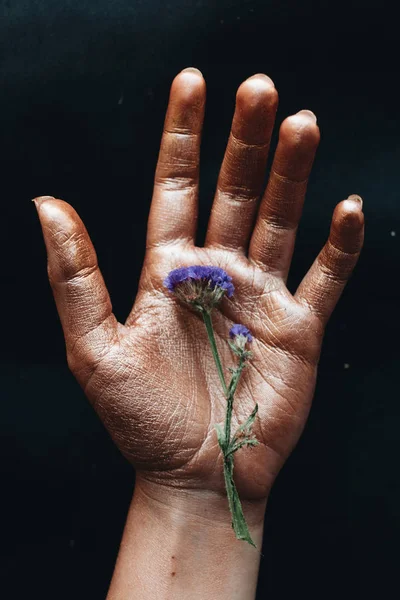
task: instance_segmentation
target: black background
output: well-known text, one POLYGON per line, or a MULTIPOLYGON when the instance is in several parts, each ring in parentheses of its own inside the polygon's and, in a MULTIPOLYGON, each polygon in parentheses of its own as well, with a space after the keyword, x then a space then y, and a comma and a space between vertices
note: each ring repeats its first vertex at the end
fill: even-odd
POLYGON ((134 299, 142 262, 153 177, 170 84, 177 72, 187 66, 200 67, 207 81, 208 97, 202 151, 199 244, 203 239, 218 172, 230 126, 236 89, 244 78, 265 71, 274 81, 281 98, 276 122, 305 107, 316 112, 321 130, 321 142, 310 183, 288 287, 294 290, 326 239, 333 206, 353 192, 363 196, 366 219, 366 243, 360 262, 328 326, 322 354, 315 401, 304 435, 276 482, 267 509, 258 598, 391 598, 399 593, 393 583, 399 555, 400 504, 398 432, 400 417, 397 378, 399 368, 397 267, 399 263, 400 217, 398 206, 399 137, 400 131, 397 57, 397 18, 385 3, 203 0, 139 1, 14 0, 0 3, 0 129, 2 228, 3 339, 1 369, 1 587, 5 598, 105 598, 134 484, 134 473, 113 445, 67 368, 62 332, 47 279, 45 249, 31 197, 48 194, 65 199, 77 209, 91 234, 118 319, 125 320, 134 299))

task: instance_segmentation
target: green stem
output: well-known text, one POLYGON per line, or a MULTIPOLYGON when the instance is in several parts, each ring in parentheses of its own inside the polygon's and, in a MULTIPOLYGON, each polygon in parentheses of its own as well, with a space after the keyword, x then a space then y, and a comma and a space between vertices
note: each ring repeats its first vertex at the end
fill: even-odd
POLYGON ((228 395, 228 389, 226 384, 220 359, 217 348, 210 314, 204 310, 202 313, 203 318, 206 328, 212 351, 212 352, 224 393, 227 398, 228 395))
POLYGON ((233 478, 233 457, 230 456, 224 459, 224 476, 227 493, 228 502, 232 518, 231 524, 237 538, 237 539, 246 541, 253 546, 257 547, 252 539, 246 523, 239 497, 233 478))
POLYGON ((229 386, 228 393, 228 400, 226 416, 225 425, 225 448, 227 452, 230 444, 231 424, 234 394, 236 390, 239 380, 242 371, 244 367, 244 362, 242 358, 240 358, 238 366, 233 375, 229 386))
POLYGON ((227 409, 225 421, 225 450, 224 455, 225 457, 228 455, 226 454, 230 444, 231 424, 231 420, 233 404, 233 396, 229 394, 227 405, 227 409))
POLYGON ((237 539, 243 540, 255 547, 256 546, 250 535, 245 519, 239 497, 233 478, 233 453, 228 454, 230 443, 230 433, 233 403, 233 399, 239 380, 242 371, 245 365, 245 361, 240 357, 238 366, 233 373, 229 386, 227 387, 224 376, 221 362, 217 348, 210 313, 202 309, 202 315, 206 328, 213 356, 225 396, 227 400, 227 409, 225 423, 225 442, 223 450, 224 458, 224 464, 223 469, 228 501, 232 519, 232 525, 237 539))

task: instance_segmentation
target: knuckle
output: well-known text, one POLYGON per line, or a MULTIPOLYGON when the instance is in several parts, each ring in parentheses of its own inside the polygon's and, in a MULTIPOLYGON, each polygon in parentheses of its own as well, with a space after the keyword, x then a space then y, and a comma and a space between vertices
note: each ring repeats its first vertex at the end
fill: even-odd
POLYGON ((335 284, 342 284, 346 283, 352 269, 350 266, 342 262, 336 261, 331 264, 321 261, 320 266, 321 271, 328 281, 330 281, 335 284))

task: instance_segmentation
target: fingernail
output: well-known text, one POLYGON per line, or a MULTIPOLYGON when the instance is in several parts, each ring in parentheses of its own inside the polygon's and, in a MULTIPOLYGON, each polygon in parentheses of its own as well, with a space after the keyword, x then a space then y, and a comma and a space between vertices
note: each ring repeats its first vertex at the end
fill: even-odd
POLYGON ((39 197, 33 198, 32 201, 35 205, 38 210, 40 206, 41 206, 41 204, 47 200, 51 200, 55 198, 51 196, 41 196, 39 197))
POLYGON ((363 201, 361 197, 359 195, 355 194, 350 194, 347 199, 353 201, 354 201, 360 204, 362 209, 363 205, 363 201))
POLYGON ((181 71, 181 73, 190 72, 188 73, 193 73, 198 75, 203 76, 201 71, 198 69, 194 67, 187 67, 181 71))
POLYGON ((258 73, 249 77, 248 79, 253 79, 257 78, 259 79, 263 79, 268 82, 273 86, 275 87, 273 80, 270 77, 263 73, 258 73))
POLYGON ((306 109, 303 109, 297 112, 298 115, 303 115, 313 120, 316 125, 317 121, 317 118, 315 114, 310 110, 306 109))

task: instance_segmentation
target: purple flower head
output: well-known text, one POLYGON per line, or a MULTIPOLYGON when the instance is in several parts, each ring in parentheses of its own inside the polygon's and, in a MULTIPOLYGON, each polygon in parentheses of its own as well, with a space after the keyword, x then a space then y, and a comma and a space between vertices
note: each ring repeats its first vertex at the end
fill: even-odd
POLYGON ((195 266, 182 267, 172 270, 164 280, 164 286, 172 292, 173 292, 184 302, 200 310, 210 311, 221 299, 225 295, 232 297, 235 288, 231 282, 232 278, 222 269, 214 266, 209 266, 193 265, 195 266))
POLYGON ((165 287, 166 287, 173 292, 176 286, 184 281, 188 279, 188 267, 182 267, 171 271, 170 272, 163 282, 165 287))
POLYGON ((253 337, 249 329, 244 326, 240 324, 236 324, 231 327, 231 328, 229 332, 231 339, 233 339, 237 336, 242 336, 246 337, 246 341, 250 343, 252 342, 253 338, 253 337))

